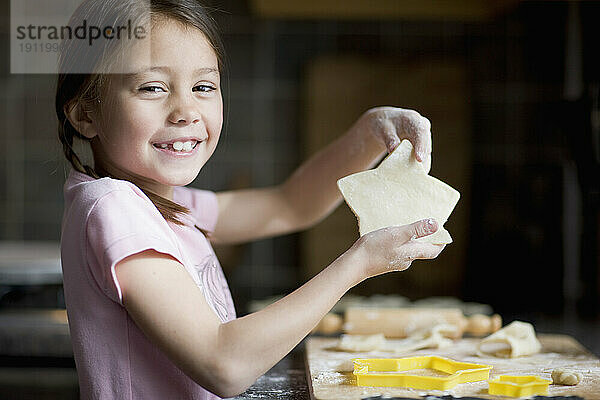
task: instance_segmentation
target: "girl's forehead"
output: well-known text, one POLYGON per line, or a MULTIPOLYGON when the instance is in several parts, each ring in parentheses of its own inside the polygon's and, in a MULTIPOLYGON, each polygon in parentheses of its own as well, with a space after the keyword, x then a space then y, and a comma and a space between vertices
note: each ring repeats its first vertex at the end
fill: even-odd
POLYGON ((180 22, 162 18, 154 21, 148 25, 147 35, 140 39, 135 40, 128 49, 123 49, 121 57, 125 71, 132 73, 159 67, 166 69, 195 71, 201 69, 214 69, 218 70, 218 60, 215 50, 206 36, 202 31, 191 25, 185 25, 180 22))

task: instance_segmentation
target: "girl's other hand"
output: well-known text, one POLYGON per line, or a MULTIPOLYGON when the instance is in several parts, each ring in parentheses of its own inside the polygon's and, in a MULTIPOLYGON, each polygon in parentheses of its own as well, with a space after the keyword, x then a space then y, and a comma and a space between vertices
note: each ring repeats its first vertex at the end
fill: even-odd
POLYGON ((417 111, 387 106, 373 108, 367 111, 359 120, 359 126, 370 135, 374 135, 377 140, 384 145, 390 154, 400 143, 403 139, 407 139, 412 143, 417 161, 422 162, 428 174, 431 166, 431 153, 432 149, 431 130, 431 124, 428 119, 420 115, 417 111))
POLYGON ((438 256, 445 246, 415 241, 415 239, 433 234, 438 228, 437 222, 433 219, 425 219, 408 225, 387 227, 366 234, 356 241, 350 249, 346 252, 356 261, 355 265, 359 265, 362 270, 359 274, 362 280, 378 275, 394 271, 402 271, 408 269, 414 259, 432 259, 438 256))

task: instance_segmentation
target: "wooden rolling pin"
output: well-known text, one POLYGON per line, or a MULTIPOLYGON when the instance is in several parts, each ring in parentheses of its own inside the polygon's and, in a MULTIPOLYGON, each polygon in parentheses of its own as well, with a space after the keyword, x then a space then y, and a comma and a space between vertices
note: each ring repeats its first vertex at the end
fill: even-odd
POLYGON ((404 338, 415 332, 433 327, 441 324, 456 326, 455 334, 448 336, 454 339, 462 337, 464 333, 476 336, 484 336, 494 332, 501 328, 502 324, 501 317, 496 314, 489 316, 478 314, 469 317, 465 317, 460 309, 446 308, 356 308, 347 308, 343 321, 341 317, 331 314, 326 315, 315 329, 315 332, 330 334, 343 331, 348 334, 364 335, 382 333, 389 338, 404 338))

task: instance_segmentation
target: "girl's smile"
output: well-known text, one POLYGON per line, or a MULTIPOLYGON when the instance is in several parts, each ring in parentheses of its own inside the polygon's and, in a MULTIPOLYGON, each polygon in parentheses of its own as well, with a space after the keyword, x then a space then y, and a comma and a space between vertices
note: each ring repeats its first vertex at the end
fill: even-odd
POLYGON ((180 138, 178 139, 161 142, 153 143, 153 145, 157 150, 170 156, 179 157, 185 157, 190 156, 194 154, 199 145, 205 141, 197 138, 180 138))

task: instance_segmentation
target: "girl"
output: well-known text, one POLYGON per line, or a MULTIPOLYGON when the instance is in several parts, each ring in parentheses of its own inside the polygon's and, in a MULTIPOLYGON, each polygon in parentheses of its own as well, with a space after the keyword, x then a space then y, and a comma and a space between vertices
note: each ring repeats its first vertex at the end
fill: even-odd
POLYGON ((221 89, 222 47, 206 9, 193 0, 86 0, 75 13, 70 24, 79 25, 83 18, 99 27, 124 25, 124 20, 145 28, 146 37, 132 42, 105 39, 94 44, 73 40, 64 42, 56 95, 59 136, 72 169, 64 186, 65 208, 61 243, 65 294, 82 399, 209 399, 240 394, 299 343, 349 288, 372 276, 408 268, 413 259, 434 259, 444 247, 412 241, 438 230, 435 220, 421 220, 410 225, 387 228, 365 235, 310 281, 264 310, 236 319, 228 286, 210 243, 238 243, 297 231, 314 225, 342 202, 335 182, 341 177, 373 166, 405 137, 414 144, 417 160, 429 164, 431 147, 429 122, 414 111, 382 106, 365 112, 347 132, 309 160, 279 186, 218 193, 183 187, 193 181, 215 150, 224 120, 221 89), (90 143, 94 160, 93 167, 84 165, 73 149, 74 136, 90 143), (82 65, 95 67, 92 74, 81 70, 82 65))

